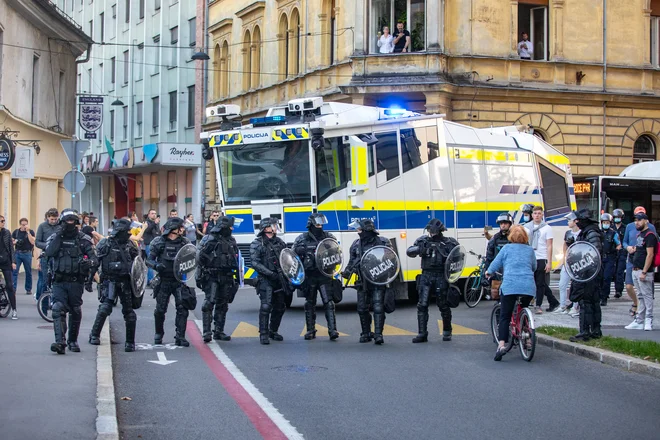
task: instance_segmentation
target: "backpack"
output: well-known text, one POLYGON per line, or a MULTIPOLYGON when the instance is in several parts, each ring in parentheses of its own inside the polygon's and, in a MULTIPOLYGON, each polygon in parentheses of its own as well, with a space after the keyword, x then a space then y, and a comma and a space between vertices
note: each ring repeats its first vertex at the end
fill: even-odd
MULTIPOLYGON (((653 267, 660 267, 660 244, 656 244, 655 249, 654 258, 652 263, 653 267)), ((649 234, 654 234, 653 231, 648 231, 644 238, 648 237, 649 234)), ((656 233, 656 235, 656 240, 658 237, 656 233)))

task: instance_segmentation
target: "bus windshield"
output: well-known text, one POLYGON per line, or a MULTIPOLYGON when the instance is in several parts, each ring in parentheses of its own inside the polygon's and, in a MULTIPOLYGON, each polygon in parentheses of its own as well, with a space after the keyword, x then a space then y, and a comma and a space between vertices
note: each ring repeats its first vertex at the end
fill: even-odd
POLYGON ((285 203, 304 202, 311 202, 311 190, 309 160, 309 140, 304 140, 289 141, 219 148, 218 153, 220 176, 225 203, 229 205, 249 204, 256 200, 271 200, 282 199, 285 203))

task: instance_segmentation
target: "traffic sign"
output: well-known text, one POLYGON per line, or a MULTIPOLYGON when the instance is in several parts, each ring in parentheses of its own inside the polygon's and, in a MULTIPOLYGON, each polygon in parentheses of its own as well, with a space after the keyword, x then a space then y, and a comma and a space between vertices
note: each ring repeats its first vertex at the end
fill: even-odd
POLYGON ((66 173, 64 177, 63 182, 65 189, 72 194, 76 194, 82 192, 86 185, 86 179, 84 175, 80 172, 76 170, 73 170, 66 173))
POLYGON ((85 140, 61 140, 60 142, 71 164, 74 168, 77 167, 78 162, 82 159, 84 154, 90 146, 90 142, 85 140))

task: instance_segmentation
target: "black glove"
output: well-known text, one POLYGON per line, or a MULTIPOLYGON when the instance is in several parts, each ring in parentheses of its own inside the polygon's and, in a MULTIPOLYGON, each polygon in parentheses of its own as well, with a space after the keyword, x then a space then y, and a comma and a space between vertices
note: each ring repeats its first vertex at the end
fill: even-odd
POLYGON ((278 279, 278 276, 276 272, 270 271, 269 272, 265 274, 266 278, 270 279, 268 280, 273 280, 273 281, 278 279))
POLYGON ((89 282, 86 282, 84 287, 87 292, 92 292, 93 290, 93 285, 92 281, 87 281, 89 282))
POLYGON ((341 275, 344 279, 350 279, 353 273, 347 269, 342 272, 341 275))
POLYGON ((158 272, 162 272, 166 270, 167 267, 166 266, 164 263, 157 263, 155 266, 155 270, 158 272))
POLYGON ((82 271, 88 271, 90 268, 92 264, 91 260, 90 260, 86 258, 80 262, 80 267, 82 271))

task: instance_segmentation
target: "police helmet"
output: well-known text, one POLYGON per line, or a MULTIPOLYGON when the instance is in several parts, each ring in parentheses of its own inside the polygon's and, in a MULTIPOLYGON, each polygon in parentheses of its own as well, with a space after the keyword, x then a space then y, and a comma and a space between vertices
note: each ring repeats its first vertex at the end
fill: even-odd
POLYGON ((120 232, 129 232, 131 229, 131 224, 132 224, 130 220, 123 218, 122 219, 118 219, 113 221, 113 227, 112 231, 110 235, 114 237, 115 236, 120 232))
POLYGON ((564 216, 565 219, 571 221, 569 220, 575 221, 577 218, 575 211, 572 211, 570 212, 564 216))
POLYGON ((166 235, 170 234, 171 232, 176 231, 179 229, 184 226, 184 220, 178 217, 170 217, 172 218, 168 218, 164 226, 163 227, 163 234, 166 235))
POLYGON ((306 227, 308 228, 312 226, 320 225, 322 226, 327 224, 328 222, 327 218, 324 214, 318 213, 312 213, 308 218, 307 224, 306 227))
POLYGON ((429 231, 429 233, 433 235, 438 234, 444 231, 446 231, 446 228, 444 224, 441 220, 435 218, 430 220, 425 229, 429 231))
POLYGON ((527 213, 531 214, 533 211, 534 205, 532 204, 524 204, 522 205, 521 205, 520 209, 523 213, 527 213))
POLYGON ((259 226, 259 231, 260 229, 259 235, 262 235, 264 233, 264 229, 268 227, 271 227, 275 233, 277 233, 282 232, 282 231, 279 225, 278 219, 273 217, 268 217, 261 220, 259 226))
POLYGON ((601 215, 600 220, 602 222, 612 222, 613 220, 613 216, 608 213, 605 213, 601 215))
POLYGON ((624 216, 624 211, 621 209, 615 209, 613 212, 613 217, 618 218, 623 218, 624 216))
POLYGON ((498 215, 496 222, 499 226, 500 223, 504 223, 509 222, 507 223, 513 224, 513 219, 511 215, 507 212, 505 212, 498 215))
POLYGON ((64 209, 60 215, 59 220, 59 224, 63 224, 64 223, 73 220, 75 225, 79 225, 80 223, 79 213, 76 210, 69 208, 65 209, 64 209))
POLYGON ((213 227, 210 232, 215 234, 220 233, 223 228, 231 228, 240 226, 244 219, 237 218, 230 216, 220 216, 213 227))
POLYGON ((576 220, 581 221, 596 223, 597 221, 594 216, 592 210, 591 210, 587 208, 579 209, 576 213, 576 220))
POLYGON ((375 225, 372 219, 355 219, 348 225, 349 229, 353 229, 358 230, 358 229, 364 232, 376 231, 375 225))

